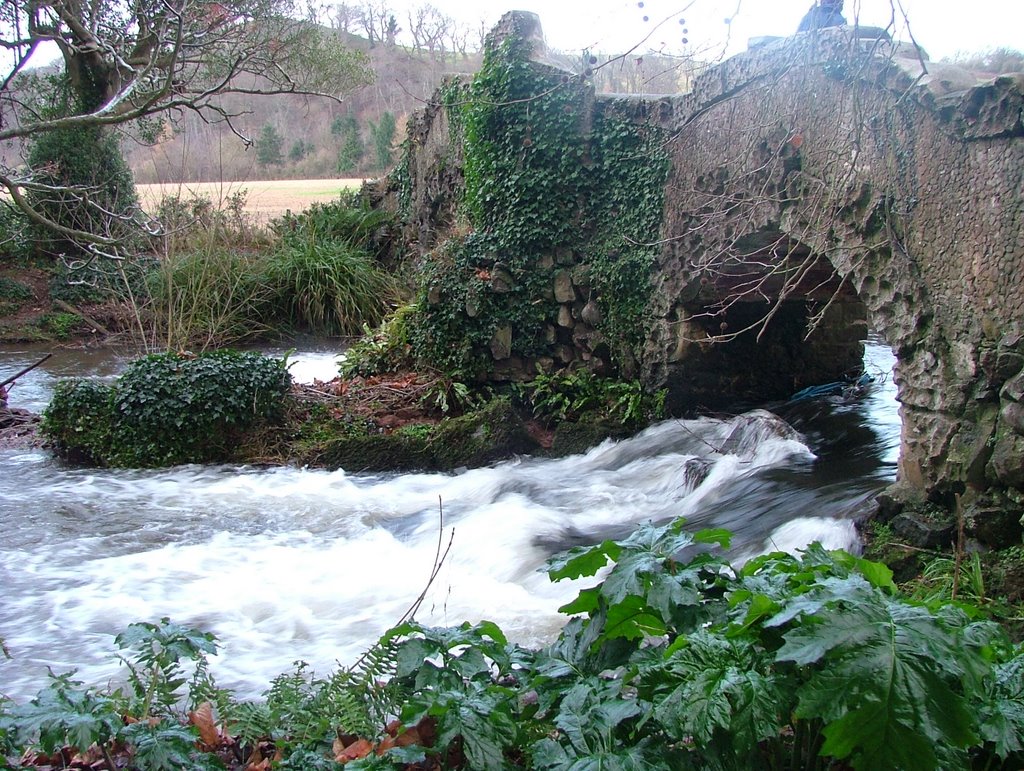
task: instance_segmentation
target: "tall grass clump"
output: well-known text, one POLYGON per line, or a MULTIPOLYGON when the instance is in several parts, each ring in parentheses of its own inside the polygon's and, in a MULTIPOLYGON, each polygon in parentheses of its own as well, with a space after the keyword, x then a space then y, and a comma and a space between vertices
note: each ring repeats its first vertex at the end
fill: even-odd
POLYGON ((278 311, 290 325, 304 327, 317 334, 354 335, 360 333, 364 324, 378 324, 388 309, 388 301, 393 295, 392 283, 387 275, 376 267, 372 258, 366 251, 340 241, 310 239, 299 243, 287 243, 270 258, 267 275, 270 283, 278 294, 278 311))
POLYGON ((286 322, 320 334, 356 335, 367 325, 376 325, 383 319, 396 295, 394 281, 379 265, 378 258, 382 249, 383 233, 390 221, 390 214, 369 208, 349 196, 330 203, 315 204, 300 215, 288 215, 272 225, 282 241, 268 263, 267 280, 277 293, 277 311, 286 322))
POLYGON ((266 268, 266 251, 273 241, 245 210, 245 194, 243 190, 216 203, 202 196, 167 196, 159 204, 155 215, 162 228, 151 244, 160 259, 149 279, 148 297, 136 306, 147 348, 155 350, 206 350, 233 344, 259 336, 268 330, 264 315, 272 294, 262 278, 266 268))
POLYGON ((169 350, 206 350, 255 338, 281 328, 299 328, 319 334, 351 335, 359 333, 364 325, 375 325, 382 319, 394 294, 392 281, 378 265, 382 233, 391 216, 359 204, 350 196, 283 218, 262 229, 244 212, 245 193, 237 193, 218 205, 205 198, 165 198, 156 212, 163 231, 153 245, 161 255, 159 269, 151 276, 148 347, 169 350))
POLYGON ((261 278, 266 266, 266 257, 257 253, 240 251, 220 246, 174 253, 165 258, 152 278, 151 289, 155 312, 153 317, 152 336, 155 347, 171 350, 188 348, 199 351, 234 344, 267 332, 269 328, 264 318, 274 293, 261 278))

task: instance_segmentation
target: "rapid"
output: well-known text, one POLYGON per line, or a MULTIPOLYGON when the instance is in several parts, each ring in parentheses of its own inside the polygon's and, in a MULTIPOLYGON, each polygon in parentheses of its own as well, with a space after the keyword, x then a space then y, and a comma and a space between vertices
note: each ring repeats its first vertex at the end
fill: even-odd
MULTIPOLYGON (((685 516, 691 528, 724 527, 734 532, 733 556, 740 560, 771 549, 795 550, 816 539, 830 547, 859 548, 854 523, 874 494, 895 478, 900 425, 892 376, 893 356, 887 345, 868 341, 864 369, 877 379, 867 392, 854 399, 830 397, 773 405, 737 416, 664 421, 627 440, 603 443, 584 454, 560 459, 518 458, 491 467, 446 474, 360 474, 291 467, 185 466, 151 472, 70 468, 44 450, 0 450, 0 634, 13 658, 0 662, 0 693, 23 702, 43 685, 47 671, 78 670, 77 679, 100 685, 119 675, 113 636, 133 621, 171 620, 215 633, 221 646, 212 668, 218 682, 244 697, 257 696, 296 660, 322 673, 354 659, 397 619, 424 589, 439 551, 451 548, 416 617, 430 626, 491 619, 522 644, 539 645, 552 638, 564 620, 556 608, 573 597, 579 586, 550 583, 542 569, 548 556, 568 547, 626 535, 639 523, 685 516)), ((9 404, 41 412, 58 377, 114 377, 127 359, 108 352, 63 351, 12 387, 9 404)), ((337 363, 332 352, 312 350, 293 354, 295 379, 331 378, 337 363)), ((39 351, 9 346, 0 349, 0 380, 39 358, 39 351)))

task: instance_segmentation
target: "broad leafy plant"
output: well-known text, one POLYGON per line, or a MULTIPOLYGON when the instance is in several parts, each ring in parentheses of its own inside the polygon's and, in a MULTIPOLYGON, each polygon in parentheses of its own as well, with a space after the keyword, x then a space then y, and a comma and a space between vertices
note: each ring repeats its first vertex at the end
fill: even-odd
POLYGON ((641 526, 632 536, 558 554, 547 565, 552 581, 601 578, 561 609, 571 617, 555 641, 538 651, 517 646, 491 621, 438 629, 407 620, 387 632, 356 665, 319 679, 303 665, 277 678, 262 702, 237 704, 214 685, 204 666, 213 638, 169 623, 132 625, 117 641, 132 652, 128 695, 109 696, 83 688, 68 675, 59 676, 27 706, 0 705, 0 745, 6 753, 35 749, 51 753, 72 746, 127 747, 133 768, 204 768, 217 761, 210 750, 230 744, 240 767, 266 767, 272 754, 284 769, 405 769, 429 767, 476 769, 524 768, 569 771, 588 769, 880 769, 1019 768, 1024 758, 1024 648, 1011 642, 1001 627, 948 602, 919 602, 901 596, 886 566, 814 544, 798 556, 772 553, 735 566, 719 555, 730 535, 721 529, 687 533, 680 520, 641 526), (199 707, 185 719, 175 711, 189 662, 196 664, 187 700, 214 703, 226 729, 218 732, 199 707))
POLYGON ((665 391, 649 394, 639 381, 625 381, 598 377, 586 369, 574 372, 549 374, 540 372, 533 380, 515 385, 519 400, 531 408, 534 416, 547 423, 575 420, 588 413, 620 420, 624 425, 639 426, 664 416, 665 391))
POLYGON ((535 768, 799 768, 930 769, 1019 762, 1024 724, 1019 678, 1024 655, 995 623, 973 621, 958 606, 928 606, 900 597, 885 566, 813 545, 800 557, 773 553, 736 568, 712 552, 711 545, 729 542, 723 531, 684 532, 678 520, 662 526, 646 525, 628 539, 576 549, 551 561, 549 573, 554 581, 592 576, 614 563, 602 582, 584 590, 562 610, 573 615, 556 642, 541 651, 527 652, 497 644, 502 638, 489 629, 485 645, 464 636, 450 639, 422 630, 397 630, 409 635, 399 649, 401 682, 411 689, 405 702, 416 706, 409 719, 430 715, 441 725, 459 725, 461 745, 492 768, 515 765, 524 753, 535 768))

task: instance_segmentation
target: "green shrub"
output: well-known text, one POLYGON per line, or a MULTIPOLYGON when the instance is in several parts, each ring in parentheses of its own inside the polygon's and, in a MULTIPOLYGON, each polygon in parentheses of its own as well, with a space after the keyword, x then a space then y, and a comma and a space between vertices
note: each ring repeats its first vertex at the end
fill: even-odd
POLYGON ((141 305, 148 296, 147 276, 155 264, 151 257, 137 256, 119 261, 97 258, 66 262, 62 260, 55 264, 49 284, 49 297, 54 300, 61 300, 73 305, 100 303, 110 301, 134 300, 141 305))
MULTIPOLYGON (((31 193, 32 204, 44 216, 65 227, 90 233, 124 237, 132 231, 125 217, 135 211, 138 203, 132 175, 122 155, 116 139, 99 126, 78 126, 59 129, 43 133, 33 139, 29 152, 29 165, 42 171, 43 182, 68 189, 68 193, 49 190, 31 193), (76 187, 87 192, 71 192, 76 187)), ((76 256, 86 254, 81 246, 70 238, 37 226, 36 237, 41 250, 54 256, 64 254, 76 256)))
POLYGON ((26 302, 33 299, 34 295, 31 288, 13 279, 5 277, 0 277, 0 315, 6 315, 15 312, 26 302))
POLYGON ((267 234, 252 214, 246 211, 247 190, 241 189, 227 195, 216 202, 205 196, 196 194, 164 196, 157 205, 155 218, 160 224, 160 232, 152 239, 152 248, 166 257, 173 257, 179 253, 214 252, 221 250, 257 249, 268 245, 267 234))
POLYGON ((30 258, 33 254, 32 241, 29 222, 23 213, 5 201, 0 201, 0 261, 7 260, 22 260, 30 258))
POLYGON ((41 431, 63 456, 92 465, 106 465, 111 452, 114 421, 113 401, 114 389, 110 386, 96 381, 75 379, 60 381, 56 386, 50 403, 43 413, 41 431))
POLYGON ((396 294, 393 281, 379 265, 376 258, 382 247, 379 234, 391 221, 390 213, 369 209, 352 194, 328 203, 317 203, 297 215, 289 214, 271 225, 282 241, 269 260, 264 279, 276 294, 274 315, 289 323, 322 334, 357 335, 365 325, 375 326, 383 318, 396 294))
POLYGON ((549 576, 555 581, 591 576, 613 564, 603 580, 560 609, 571 617, 554 644, 533 652, 510 645, 493 623, 438 630, 409 622, 383 638, 396 650, 395 696, 405 726, 429 718, 441 738, 427 753, 441 759, 457 745, 465 752, 468 768, 498 768, 514 757, 534 769, 605 768, 689 769, 865 769, 1016 768, 1024 757, 1024 648, 1012 645, 996 623, 975 621, 954 604, 923 605, 900 597, 885 566, 813 544, 799 557, 775 552, 735 567, 708 551, 713 543, 728 545, 728 534, 720 530, 686 534, 681 519, 662 526, 645 525, 627 539, 574 549, 550 561, 549 576))
POLYGON ((62 312, 45 314, 41 320, 42 326, 44 330, 58 340, 66 340, 82 325, 82 319, 78 316, 72 313, 62 312))
POLYGON ((665 391, 649 394, 638 381, 627 382, 595 376, 588 369, 564 374, 539 374, 532 380, 515 386, 520 400, 531 409, 535 417, 548 424, 560 423, 567 420, 574 421, 589 413, 598 417, 614 419, 625 425, 636 427, 664 417, 665 391))
POLYGON ((239 352, 224 350, 191 357, 170 353, 149 355, 132 363, 118 381, 114 402, 116 413, 116 457, 118 465, 157 466, 211 461, 225 456, 237 440, 239 433, 259 420, 271 419, 278 415, 290 384, 290 377, 283 361, 252 352, 239 352))
POLYGON ((53 400, 44 413, 43 432, 65 456, 99 465, 145 467, 228 460, 241 434, 259 421, 274 419, 280 412, 291 381, 283 361, 252 352, 219 351, 195 356, 157 353, 132 362, 112 389, 87 381, 66 381, 58 384, 53 400))
POLYGON ((374 330, 364 326, 362 337, 347 350, 339 368, 342 377, 362 376, 367 377, 386 372, 393 372, 410 365, 410 348, 408 322, 416 312, 416 304, 406 304, 398 308, 392 313, 374 330))
POLYGON ((33 299, 34 296, 31 288, 20 282, 7 277, 0 277, 0 300, 16 303, 21 303, 33 299))

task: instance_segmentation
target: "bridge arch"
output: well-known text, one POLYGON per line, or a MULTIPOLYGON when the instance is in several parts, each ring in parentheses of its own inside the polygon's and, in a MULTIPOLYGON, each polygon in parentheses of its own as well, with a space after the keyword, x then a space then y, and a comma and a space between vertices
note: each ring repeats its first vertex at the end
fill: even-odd
POLYGON ((660 122, 672 135, 661 250, 651 305, 655 319, 642 360, 647 381, 667 386, 679 402, 701 397, 694 372, 713 390, 777 366, 777 390, 830 374, 837 376, 850 369, 856 324, 874 327, 895 350, 903 426, 899 478, 903 488, 949 503, 959 495, 971 500, 1024 487, 1022 428, 1024 288, 1024 123, 1024 75, 1005 76, 966 87, 965 73, 925 61, 917 50, 844 29, 798 36, 731 59, 698 80, 692 94, 661 100, 660 122), (792 308, 807 305, 817 322, 804 354, 778 358, 778 340, 794 333, 792 308), (745 306, 758 305, 765 325, 759 346, 734 336, 735 321, 761 330, 745 306), (728 368, 716 383, 707 377, 707 366, 728 368), (715 337, 722 343, 716 352, 706 342, 715 337))

